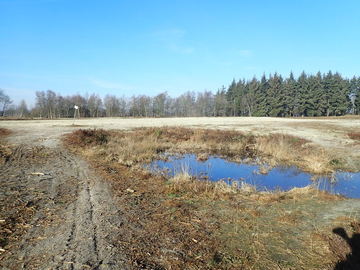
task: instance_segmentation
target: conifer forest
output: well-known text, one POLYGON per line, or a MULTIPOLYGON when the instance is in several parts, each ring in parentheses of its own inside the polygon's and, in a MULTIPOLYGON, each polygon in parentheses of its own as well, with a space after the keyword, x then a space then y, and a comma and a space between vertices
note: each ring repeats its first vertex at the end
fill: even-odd
POLYGON ((223 87, 214 92, 206 90, 201 92, 189 91, 177 97, 172 97, 165 91, 155 96, 138 95, 128 96, 106 95, 102 98, 98 94, 63 96, 53 90, 37 91, 35 105, 30 111, 24 100, 18 105, 11 105, 11 99, 2 91, 2 114, 6 116, 52 118, 70 118, 74 116, 74 105, 80 106, 80 117, 172 117, 223 116, 285 117, 341 116, 347 114, 360 114, 360 77, 344 78, 339 74, 330 71, 324 74, 319 72, 315 75, 302 72, 297 78, 292 73, 286 78, 276 73, 268 76, 264 75, 260 78, 233 80, 228 87, 223 87))

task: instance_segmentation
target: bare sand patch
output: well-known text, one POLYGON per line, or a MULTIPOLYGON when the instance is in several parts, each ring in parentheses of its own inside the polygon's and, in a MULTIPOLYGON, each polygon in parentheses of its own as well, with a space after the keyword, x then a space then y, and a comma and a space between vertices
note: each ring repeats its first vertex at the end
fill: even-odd
POLYGON ((75 129, 80 127, 93 128, 99 128, 107 130, 124 130, 142 127, 181 126, 182 127, 203 128, 227 130, 233 130, 253 133, 258 135, 276 133, 285 134, 299 137, 309 141, 341 156, 356 170, 360 170, 360 146, 356 140, 351 139, 348 135, 349 132, 360 132, 360 118, 339 117, 321 118, 289 118, 251 117, 190 117, 186 118, 100 118, 75 120, 71 119, 49 120, 0 121, 0 127, 10 129, 16 133, 9 139, 11 143, 17 143, 25 140, 30 143, 38 144, 39 141, 48 146, 55 145, 61 135, 71 132, 75 129))

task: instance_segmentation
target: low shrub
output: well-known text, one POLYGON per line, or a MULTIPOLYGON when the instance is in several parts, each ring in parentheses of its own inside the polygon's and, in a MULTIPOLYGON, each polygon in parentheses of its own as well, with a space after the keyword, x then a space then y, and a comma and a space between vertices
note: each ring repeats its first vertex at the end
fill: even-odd
POLYGON ((348 134, 349 138, 353 140, 360 141, 360 132, 349 132, 348 134))
POLYGON ((7 136, 11 134, 11 131, 5 128, 0 128, 0 137, 3 136, 7 136))
POLYGON ((102 129, 80 129, 76 131, 75 131, 67 136, 65 141, 71 145, 84 147, 85 146, 91 146, 107 144, 109 140, 110 133, 109 132, 102 129))

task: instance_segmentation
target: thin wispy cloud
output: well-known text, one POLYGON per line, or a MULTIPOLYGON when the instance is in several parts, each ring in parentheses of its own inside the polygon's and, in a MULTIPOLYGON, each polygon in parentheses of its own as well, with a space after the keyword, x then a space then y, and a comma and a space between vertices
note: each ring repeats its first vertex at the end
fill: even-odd
POLYGON ((172 44, 171 46, 170 44, 168 48, 173 52, 181 54, 191 54, 196 50, 192 47, 180 46, 176 44, 172 44))
POLYGON ((133 86, 122 84, 121 83, 104 80, 91 78, 90 77, 89 81, 91 84, 97 87, 104 89, 110 89, 115 90, 113 89, 122 90, 133 90, 134 88, 133 86))
POLYGON ((237 53, 239 56, 244 57, 249 57, 253 56, 253 52, 251 50, 245 49, 241 49, 243 50, 239 50, 237 53))
POLYGON ((178 28, 173 28, 169 29, 154 31, 151 35, 157 38, 162 40, 167 41, 171 40, 172 41, 176 40, 180 40, 185 37, 186 33, 186 30, 178 28))
POLYGON ((221 66, 228 67, 233 66, 233 62, 229 61, 223 61, 219 63, 221 66))
POLYGON ((183 29, 177 28, 170 28, 172 29, 168 29, 156 31, 152 33, 152 36, 164 47, 168 50, 174 53, 181 54, 190 54, 194 53, 195 49, 194 47, 187 44, 186 37, 187 31, 183 29))

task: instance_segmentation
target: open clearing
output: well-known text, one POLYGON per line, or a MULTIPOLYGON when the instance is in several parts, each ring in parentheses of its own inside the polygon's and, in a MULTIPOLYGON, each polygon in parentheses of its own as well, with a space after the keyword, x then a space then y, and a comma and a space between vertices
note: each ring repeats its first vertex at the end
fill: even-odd
POLYGON ((133 119, 127 118, 101 118, 74 120, 70 119, 56 120, 1 121, 0 126, 6 128, 27 132, 40 137, 42 133, 46 138, 50 135, 60 135, 76 128, 86 127, 91 128, 116 129, 129 129, 137 127, 181 126, 184 127, 195 127, 225 129, 233 129, 243 131, 250 131, 263 133, 278 132, 303 137, 325 146, 342 146, 351 143, 346 133, 352 131, 360 132, 360 117, 349 118, 345 117, 313 118, 286 118, 254 117, 218 117, 214 118, 200 117, 188 117, 186 118, 138 118, 133 119), (75 127, 71 126, 75 123, 75 127))
POLYGON ((356 150, 360 150, 360 146, 350 139, 347 134, 350 132, 360 132, 360 118, 333 117, 328 119, 324 118, 317 119, 313 118, 308 119, 302 118, 284 118, 226 117, 208 118, 204 117, 194 118, 142 118, 138 119, 120 118, 102 118, 74 120, 40 120, 18 121, 1 121, 0 126, 11 130, 18 131, 12 139, 20 141, 25 141, 35 143, 43 141, 56 140, 63 134, 78 128, 126 129, 130 129, 138 127, 152 127, 169 126, 196 127, 218 129, 226 129, 264 134, 273 133, 281 133, 288 134, 304 138, 322 146, 340 150, 351 150, 347 154, 356 154, 356 150))
POLYGON ((118 141, 111 142, 108 149, 98 146, 81 149, 69 149, 64 147, 61 140, 62 136, 78 129, 97 128, 108 130, 130 130, 134 128, 169 126, 243 131, 259 134, 281 133, 300 137, 322 147, 345 160, 348 167, 356 171, 360 170, 360 142, 349 137, 349 133, 360 134, 360 118, 303 119, 257 118, 187 118, 135 119, 106 118, 75 120, 57 120, 1 121, 0 127, 12 130, 12 134, 2 140, 11 146, 0 173, 1 240, 0 265, 3 269, 344 269, 335 267, 337 261, 346 261, 357 264, 351 256, 358 254, 355 245, 350 249, 345 241, 330 232, 336 227, 343 227, 355 237, 360 231, 358 221, 360 210, 360 201, 343 199, 316 193, 281 193, 266 195, 253 194, 249 195, 226 193, 220 197, 214 190, 209 197, 208 187, 191 186, 199 191, 181 190, 177 185, 164 185, 164 181, 128 164, 121 164, 112 157, 112 148, 118 141))

